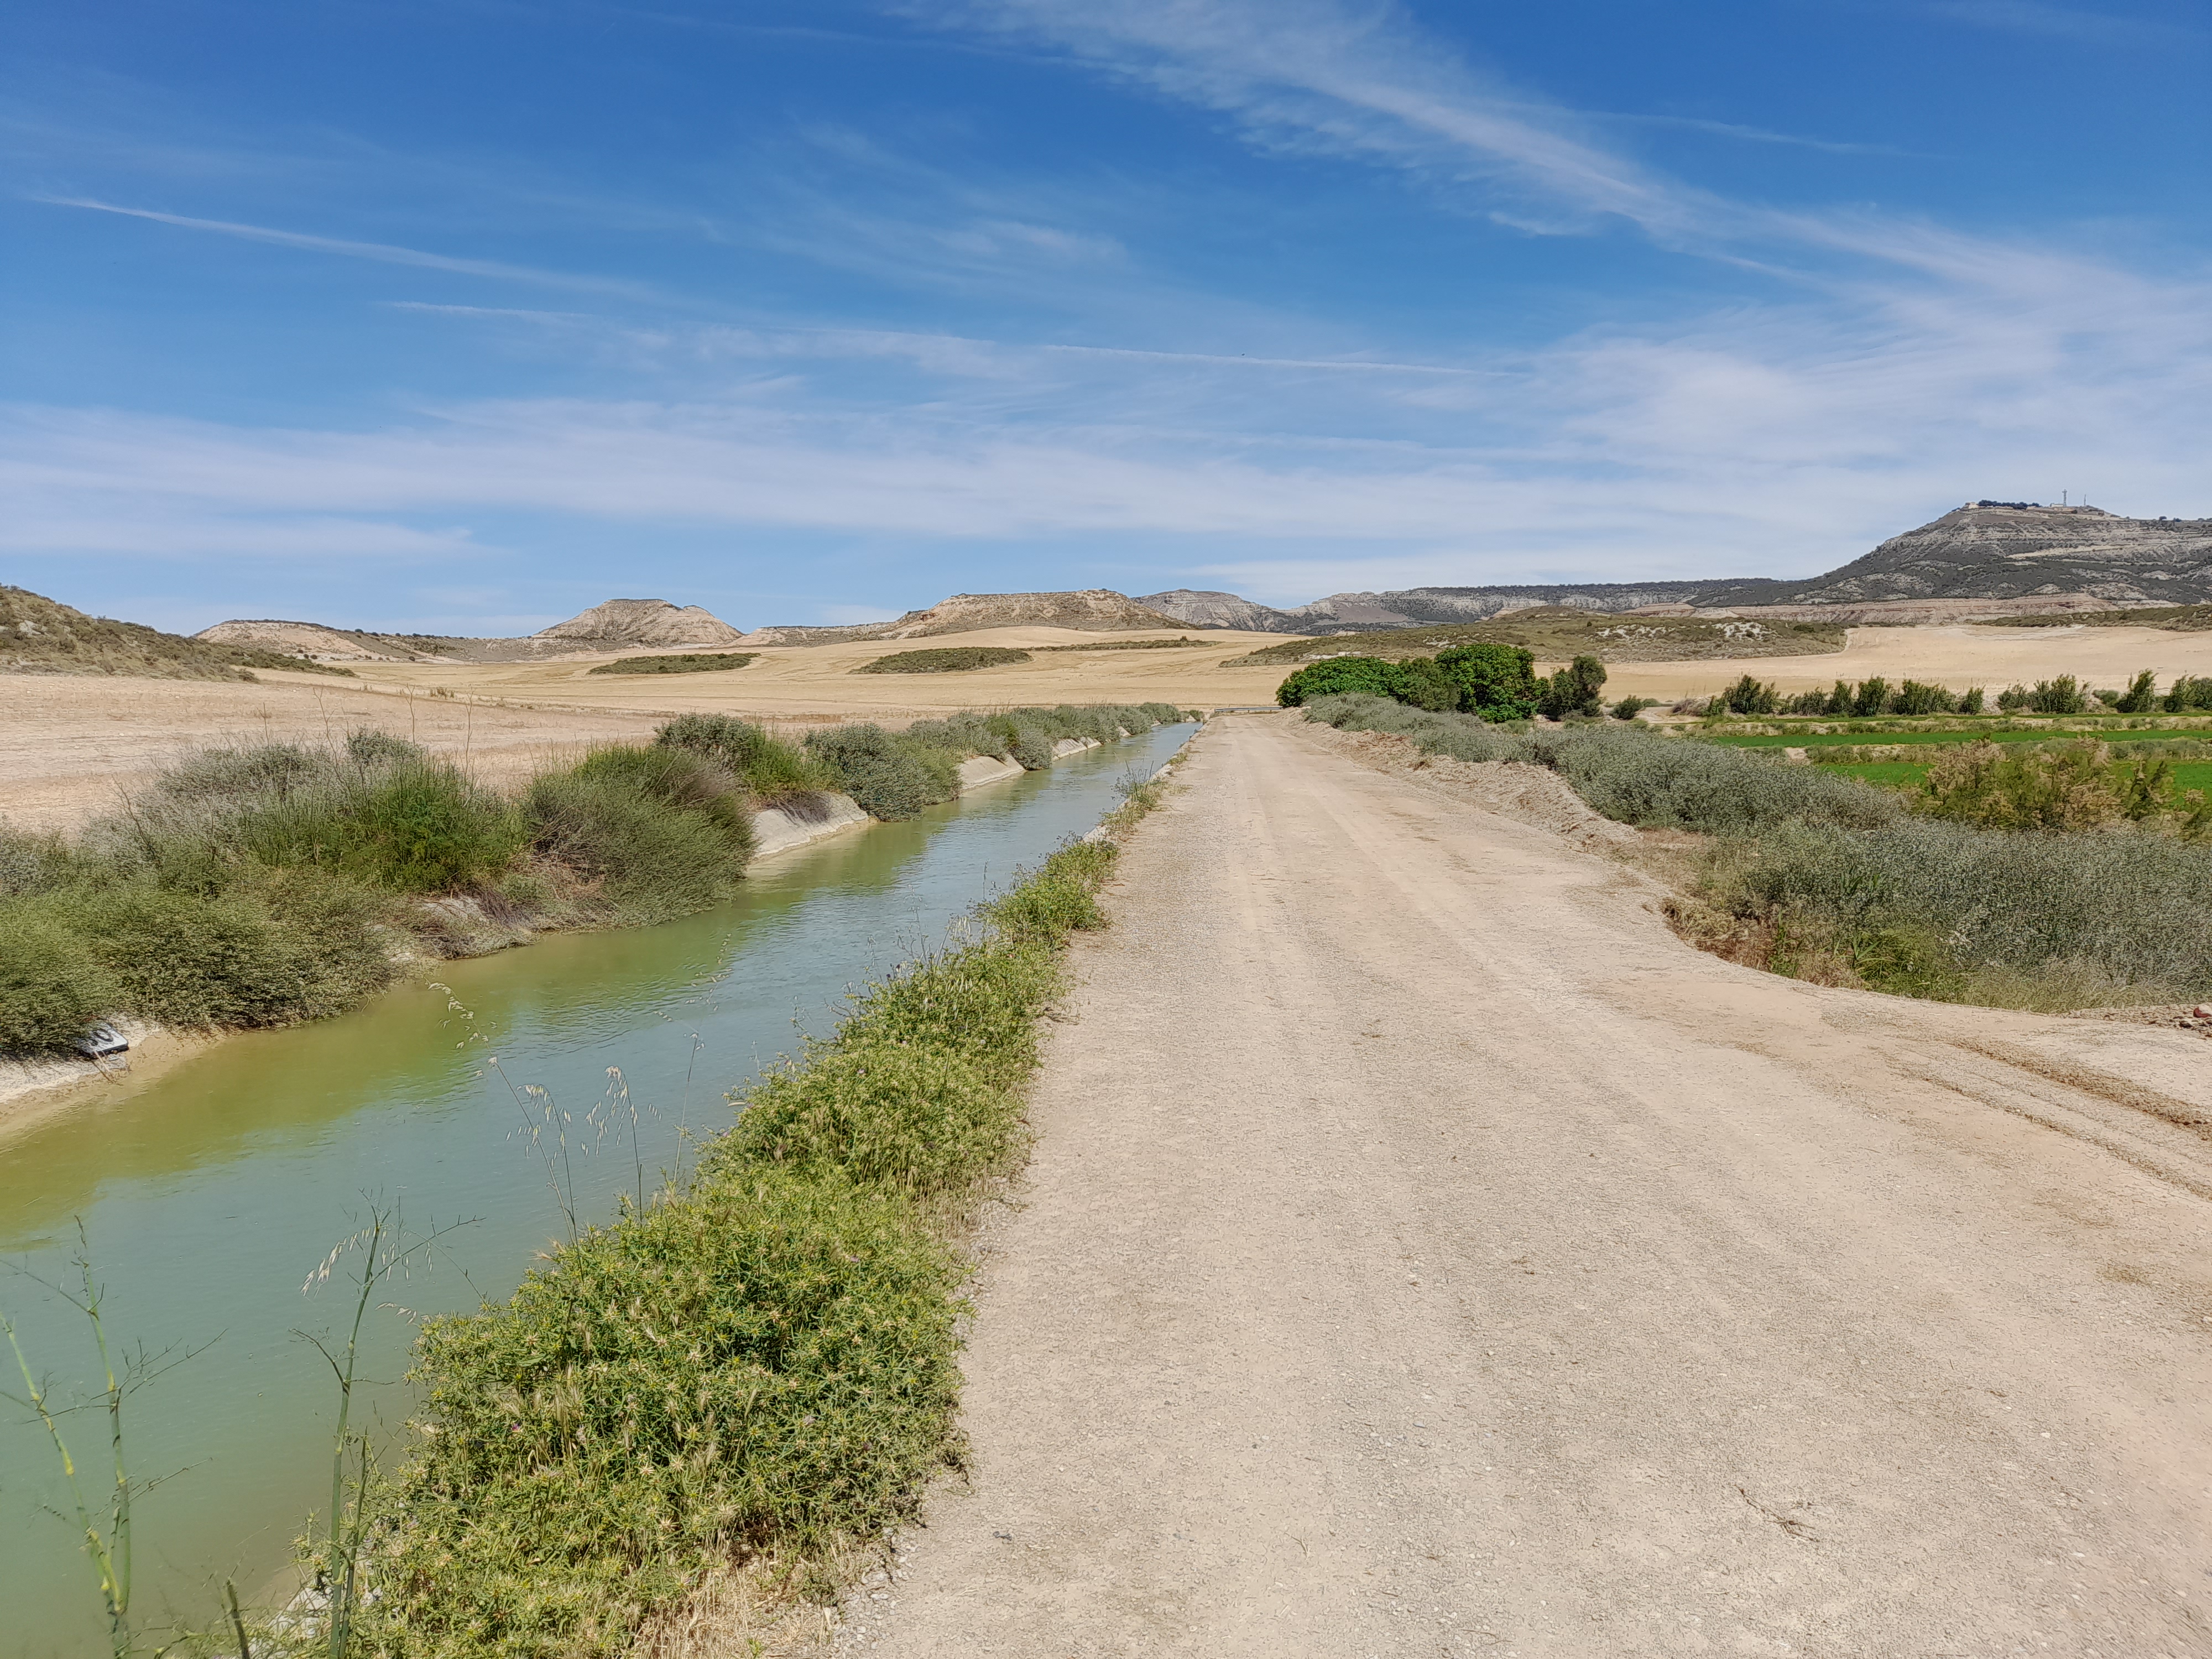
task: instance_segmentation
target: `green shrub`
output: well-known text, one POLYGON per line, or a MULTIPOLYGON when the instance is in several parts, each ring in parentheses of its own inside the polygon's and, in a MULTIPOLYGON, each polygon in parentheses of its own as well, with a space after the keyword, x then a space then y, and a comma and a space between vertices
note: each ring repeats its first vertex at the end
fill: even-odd
POLYGON ((873 660, 852 672, 864 673, 919 673, 958 672, 1028 662, 1032 659, 1029 651, 1009 647, 973 646, 918 649, 890 654, 873 660))
POLYGON ((1774 685, 1760 682, 1747 672, 1721 695, 1721 700, 1729 712, 1739 715, 1753 716, 1775 714, 1779 707, 1778 692, 1774 685))
POLYGON ((1534 714, 1543 691, 1534 672, 1534 654, 1523 647, 1497 644, 1478 643, 1452 647, 1439 653, 1435 659, 1437 668, 1460 690, 1459 709, 1485 720, 1499 721, 1526 720, 1534 714))
POLYGON ((811 732, 805 739, 806 751, 836 775, 844 792, 872 817, 885 821, 908 820, 932 805, 952 799, 957 793, 957 761, 949 751, 919 742, 903 743, 875 724, 858 724, 811 732))
POLYGON ((1399 665, 1398 685, 1393 694, 1398 701, 1424 710, 1441 713, 1458 708, 1462 694, 1461 687, 1430 658, 1414 658, 1399 665))
POLYGON ((266 872, 224 893, 205 894, 158 886, 148 881, 57 893, 70 927, 116 983, 123 1007, 167 1024, 191 1027, 260 1027, 334 1015, 391 982, 394 971, 382 941, 381 926, 390 915, 388 899, 357 883, 325 871, 266 872))
POLYGON ((1277 698, 1279 707, 1297 707, 1320 696, 1351 694, 1394 697, 1401 681, 1398 664, 1382 659, 1349 654, 1314 663, 1292 672, 1278 689, 1277 698))
POLYGON ((1021 1109, 1013 1095, 957 1053, 939 1047, 856 1042, 848 1038, 799 1064, 772 1071, 749 1094, 728 1143, 730 1157, 754 1163, 772 1163, 804 1170, 839 1169, 860 1182, 890 1187, 917 1199, 938 1198, 1003 1170, 1018 1145, 1021 1109))
POLYGON ((720 653, 644 656, 622 659, 594 666, 586 672, 591 675, 673 674, 732 671, 741 668, 757 658, 757 653, 720 653))
POLYGON ((684 749, 657 744, 650 747, 611 745, 596 749, 574 768, 573 775, 580 780, 607 782, 681 811, 695 814, 711 823, 728 842, 729 856, 740 864, 751 854, 753 842, 750 805, 732 773, 706 757, 684 749))
POLYGON ((0 1054, 67 1053, 93 1023, 118 1006, 118 988, 80 936, 50 915, 35 900, 0 900, 0 1054))
POLYGON ((1984 705, 1984 688, 1974 685, 1960 696, 1957 711, 1962 714, 1978 715, 1983 713, 1984 705))
POLYGON ((1609 711, 1613 718, 1625 721, 1634 721, 1644 709, 1655 706, 1657 700, 1627 695, 1614 703, 1609 711))
POLYGON ((1053 854, 1033 875, 1018 884, 1009 893, 981 908, 981 915, 1014 940, 1057 945, 1068 932, 1100 927, 1104 921, 1094 897, 1104 871, 1114 857, 1112 847, 1102 842, 1078 842, 1053 854))
POLYGON ((1908 679, 1900 683, 1891 702, 1890 712, 1901 716, 1918 716, 1956 711, 1957 701, 1943 686, 1908 679))
POLYGON ((2178 678, 2162 701, 2163 708, 2169 713, 2182 713, 2212 709, 2212 678, 2183 676, 2178 678))
MULTIPOLYGON (((1571 716, 1595 716, 1603 712, 1601 690, 1607 676, 1606 667, 1598 657, 1585 654, 1575 656, 1570 666, 1555 672, 1545 684, 1539 702, 1539 712, 1549 719, 1559 720, 1571 716)), ((1770 694, 1767 708, 1771 711, 1771 701, 1770 694)))
POLYGON ((1881 715, 1888 711, 1891 696, 1890 689, 1885 678, 1876 676, 1861 682, 1852 695, 1850 713, 1857 718, 1869 718, 1881 715))
MULTIPOLYGON (((1001 929, 869 988, 831 1040, 807 1042, 801 1063, 773 1070, 749 1095, 737 1128, 705 1149, 690 1188, 554 1250, 508 1302, 426 1326, 413 1375, 424 1391, 426 1430, 392 1487, 360 1632, 368 1651, 431 1659, 525 1659, 623 1653, 650 1613, 680 1601, 713 1564, 765 1551, 793 1562, 914 1518, 927 1481, 954 1453, 959 1264, 941 1241, 947 1206, 1020 1153, 1017 1091, 1036 1061, 1035 1018, 1059 984, 1055 953, 1037 932, 1001 929)), ((1056 853, 1036 878, 1097 885, 1112 865, 1112 847, 1086 842, 1056 853)))
POLYGON ((583 885, 582 901, 610 920, 654 922, 708 908, 732 896, 750 848, 750 836, 739 836, 722 813, 697 810, 638 793, 612 768, 588 774, 581 769, 536 779, 525 800, 525 813, 539 857, 569 872, 583 885))
POLYGON ((1939 749, 1923 781, 1919 799, 1922 810, 1931 816, 1995 829, 2075 832, 2101 827, 2119 817, 2123 802, 2112 781, 2109 749, 2093 738, 2050 750, 2018 752, 2021 747, 1984 741, 1939 749))
POLYGON ((655 744, 690 750, 714 761, 739 779, 756 801, 811 822, 827 816, 830 805, 825 797, 839 789, 839 780, 830 768, 794 744, 774 736, 756 724, 724 714, 685 714, 665 724, 656 732, 655 744))
POLYGON ((2146 669, 2136 673, 2127 690, 2116 699, 2114 705, 2118 712, 2131 714, 2151 713, 2158 705, 2154 671, 2146 669))
POLYGON ((511 805, 413 744, 378 732, 356 732, 339 751, 278 744, 199 751, 174 765, 128 813, 93 826, 89 841, 134 852, 167 884, 216 890, 243 860, 274 866, 313 866, 398 892, 451 891, 492 880, 520 854, 526 838, 511 805))
POLYGON ((2029 706, 2035 713, 2063 715, 2086 713, 2087 700, 2075 675, 2061 675, 2051 680, 2038 682, 2030 696, 2029 706))
POLYGON ((835 1177, 742 1165, 558 1250, 504 1304, 426 1326, 414 1375, 436 1433, 422 1440, 397 1486, 398 1523, 380 1550, 362 1632, 371 1650, 427 1656, 612 1655, 648 1611, 679 1598, 709 1559, 769 1545, 799 1550, 910 1520, 927 1477, 947 1461, 957 1395, 955 1260, 896 1200, 835 1177))

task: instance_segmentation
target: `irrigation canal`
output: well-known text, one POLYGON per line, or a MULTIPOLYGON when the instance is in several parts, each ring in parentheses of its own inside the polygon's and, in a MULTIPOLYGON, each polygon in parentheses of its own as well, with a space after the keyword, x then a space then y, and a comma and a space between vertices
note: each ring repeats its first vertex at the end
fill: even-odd
MULTIPOLYGON (((763 863, 732 904, 661 927, 545 937, 526 949, 411 971, 398 988, 342 1018, 234 1038, 0 1142, 0 1305, 15 1319, 25 1349, 62 1399, 80 1397, 97 1370, 85 1322, 34 1279, 70 1282, 82 1224, 112 1343, 183 1359, 127 1403, 128 1462, 137 1478, 168 1477, 137 1504, 133 1612, 143 1624, 212 1624, 226 1576, 247 1596, 272 1585, 309 1510, 327 1506, 336 1392, 329 1367, 299 1332, 343 1336, 349 1310, 337 1278, 304 1296, 302 1283, 376 1203, 400 1207, 411 1232, 466 1221, 371 1315, 362 1368, 375 1420, 395 1431, 410 1408, 403 1375, 414 1318, 504 1296, 568 1224, 525 1122, 535 1085, 564 1113, 575 1212, 586 1223, 613 1214, 620 1194, 687 1166, 693 1137, 728 1125, 727 1091, 838 1015, 846 992, 939 941, 974 902, 1110 811, 1123 778, 1150 774, 1190 734, 1182 725, 1093 750, 902 823, 872 826, 763 863)), ((82 1551, 52 1445, 21 1409, 0 1407, 0 1659, 79 1659, 108 1652, 95 1576, 82 1551)), ((64 1420, 89 1500, 105 1507, 106 1422, 82 1412, 64 1420)))

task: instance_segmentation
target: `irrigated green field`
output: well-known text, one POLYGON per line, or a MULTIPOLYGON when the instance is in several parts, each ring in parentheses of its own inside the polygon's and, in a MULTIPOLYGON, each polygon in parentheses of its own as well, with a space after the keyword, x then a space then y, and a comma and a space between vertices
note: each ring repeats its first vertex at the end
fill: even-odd
MULTIPOLYGON (((1930 770, 1927 763, 1904 761, 1887 761, 1824 766, 1822 770, 1896 788, 1917 789, 1930 770)), ((2188 790, 2203 790, 2212 793, 2212 761, 2185 760, 2172 763, 2172 787, 2176 800, 2188 790)), ((2112 768, 2116 781, 2124 781, 2132 772, 2134 762, 2116 762, 2112 768)))

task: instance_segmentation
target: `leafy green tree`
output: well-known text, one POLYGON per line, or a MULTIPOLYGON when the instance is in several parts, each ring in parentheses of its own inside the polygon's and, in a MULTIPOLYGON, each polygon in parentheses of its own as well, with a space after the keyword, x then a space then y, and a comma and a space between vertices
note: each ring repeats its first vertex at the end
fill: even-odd
POLYGON ((2031 696, 2030 706, 2033 712, 2050 714, 2075 714, 2087 711, 2087 699, 2075 677, 2071 675, 2061 675, 2051 680, 2038 682, 2031 696))
POLYGON ((1596 715, 1603 713, 1602 690, 1607 672, 1601 660, 1594 655, 1577 655, 1569 667, 1557 671, 1544 685, 1538 710, 1548 718, 1561 719, 1570 714, 1596 715))
POLYGON ((2212 678, 2184 676, 2178 678, 2162 702, 2166 712, 2179 713, 2212 709, 2212 678))
POLYGON ((1525 648, 1499 644, 1480 643, 1452 647, 1437 654, 1435 665, 1460 689, 1460 708, 1489 720, 1523 720, 1534 714, 1543 690, 1534 672, 1534 654, 1525 648))
POLYGON ((1903 715, 1922 715, 1954 711, 1956 701, 1943 686, 1907 679, 1900 684, 1893 701, 1892 712, 1903 715))
POLYGON ((1775 714, 1780 706, 1777 688, 1771 684, 1763 684, 1747 672, 1722 696, 1729 712, 1741 715, 1763 715, 1775 714))
POLYGON ((1458 709, 1461 695, 1460 687, 1430 658, 1415 658, 1397 665, 1399 686, 1394 694, 1401 702, 1432 712, 1447 712, 1458 709))
POLYGON ((2157 703, 2154 671, 2147 669, 2136 674, 2127 690, 2118 698, 2116 707, 2119 713, 2130 714, 2144 714, 2153 711, 2157 703))
POLYGON ((1890 701, 1890 689, 1886 679, 1881 677, 1872 677, 1860 683, 1853 695, 1850 712, 1854 716, 1863 718, 1877 716, 1887 712, 1890 701))
POLYGON ((1291 674, 1277 691, 1279 706, 1297 707, 1314 698, 1331 695, 1361 694, 1395 698, 1402 679, 1398 665, 1376 657, 1346 656, 1316 662, 1291 674))

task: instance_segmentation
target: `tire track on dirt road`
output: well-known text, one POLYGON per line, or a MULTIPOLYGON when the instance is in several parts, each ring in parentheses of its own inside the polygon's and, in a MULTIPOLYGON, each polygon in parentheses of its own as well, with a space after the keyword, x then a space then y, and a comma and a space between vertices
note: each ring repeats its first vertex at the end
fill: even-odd
MULTIPOLYGON (((1033 1104, 1038 1143, 1019 1206, 990 1230, 967 1367, 971 1471, 902 1542, 897 1578, 849 1601, 840 1649, 912 1659, 1149 1655, 2057 1655, 2136 1659, 2212 1651, 2203 1604, 2212 1597, 2212 1205, 2182 1186, 2020 1114, 2048 1110, 2049 1079, 1991 1062, 1985 1045, 2132 1081, 2160 1099, 2212 1104, 2201 1040, 2184 1034, 1923 1005, 1783 981, 1691 951, 1668 933, 1650 884, 1613 859, 1353 760, 1291 716, 1218 720, 1124 855, 1108 933, 1084 943, 1033 1104)), ((2187 1160, 2198 1139, 2160 1121, 2160 1156, 2187 1160)))

